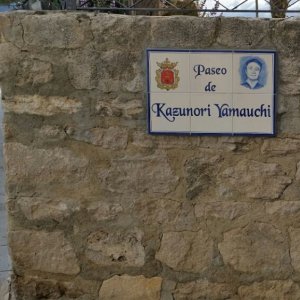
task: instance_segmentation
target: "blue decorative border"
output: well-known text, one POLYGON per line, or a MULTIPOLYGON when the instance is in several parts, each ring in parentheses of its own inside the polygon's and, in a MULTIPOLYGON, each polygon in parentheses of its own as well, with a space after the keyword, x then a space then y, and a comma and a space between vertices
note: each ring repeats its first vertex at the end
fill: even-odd
POLYGON ((277 76, 276 72, 277 68, 277 54, 276 50, 233 50, 223 49, 225 50, 217 49, 176 49, 160 48, 162 49, 154 48, 146 49, 147 64, 146 68, 147 76, 147 125, 148 133, 152 135, 169 135, 192 136, 262 136, 269 137, 276 136, 276 122, 277 88, 277 76), (273 54, 273 122, 272 133, 262 133, 248 132, 244 133, 224 132, 213 132, 209 133, 193 132, 189 131, 189 132, 151 132, 151 123, 150 100, 150 52, 177 52, 199 53, 203 52, 222 53, 269 53, 273 54))

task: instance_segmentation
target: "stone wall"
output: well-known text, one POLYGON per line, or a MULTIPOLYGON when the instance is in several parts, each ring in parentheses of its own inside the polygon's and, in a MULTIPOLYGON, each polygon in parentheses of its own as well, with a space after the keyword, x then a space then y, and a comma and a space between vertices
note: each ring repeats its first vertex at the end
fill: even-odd
POLYGON ((78 299, 82 300, 111 299, 133 300, 228 299, 300 299, 300 36, 300 19, 270 20, 181 17, 136 17, 100 14, 21 12, 0 15, 0 82, 3 90, 7 205, 9 212, 9 240, 14 272, 14 286, 18 299, 78 299), (254 137, 201 137, 151 136, 146 133, 146 64, 145 49, 152 47, 208 49, 276 49, 278 53, 278 134, 276 138, 254 137))

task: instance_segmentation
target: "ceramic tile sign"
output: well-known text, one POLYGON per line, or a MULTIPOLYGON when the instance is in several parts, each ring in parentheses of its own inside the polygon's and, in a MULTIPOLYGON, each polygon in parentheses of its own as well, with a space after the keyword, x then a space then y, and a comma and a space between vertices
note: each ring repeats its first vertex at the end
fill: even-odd
POLYGON ((275 135, 275 64, 276 52, 269 50, 262 51, 210 50, 177 50, 147 49, 148 109, 148 126, 150 134, 229 135, 275 135))

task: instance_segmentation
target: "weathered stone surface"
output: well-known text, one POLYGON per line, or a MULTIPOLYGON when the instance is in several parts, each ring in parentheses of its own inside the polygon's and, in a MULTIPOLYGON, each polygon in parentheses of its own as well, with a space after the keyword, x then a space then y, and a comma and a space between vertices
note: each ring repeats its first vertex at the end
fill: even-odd
POLYGON ((100 19, 97 17, 91 16, 91 27, 93 34, 95 43, 100 50, 104 50, 108 51, 112 49, 117 49, 123 51, 124 49, 128 49, 124 59, 127 59, 127 54, 133 50, 131 49, 144 49, 145 45, 147 45, 149 41, 151 33, 150 29, 151 23, 151 18, 145 18, 145 16, 136 17, 128 16, 117 16, 112 14, 108 15, 102 14, 100 19), (128 37, 128 32, 132 33, 129 39, 128 37), (118 28, 118 30, 114 29, 118 28))
POLYGON ((87 210, 90 216, 94 218, 95 220, 99 221, 103 221, 112 220, 118 217, 124 210, 122 206, 118 203, 114 203, 101 201, 102 202, 97 201, 87 205, 87 210))
POLYGON ((300 140, 296 139, 287 138, 285 139, 279 139, 265 140, 262 146, 262 153, 265 154, 277 156, 278 155, 285 155, 299 152, 300 148, 300 140))
POLYGON ((290 252, 292 265, 294 269, 298 272, 300 271, 300 229, 298 228, 291 228, 289 229, 290 243, 290 252))
POLYGON ((37 95, 29 96, 31 95, 18 95, 11 98, 6 98, 4 102, 3 101, 5 112, 13 112, 19 114, 29 114, 45 116, 52 116, 52 115, 65 113, 66 114, 73 114, 79 111, 82 105, 80 101, 76 99, 72 99, 67 97, 62 97, 54 96, 44 97, 37 95))
POLYGON ((25 268, 29 270, 40 271, 52 273, 58 273, 72 275, 76 275, 81 271, 73 248, 68 240, 64 237, 64 233, 60 231, 51 232, 39 231, 19 230, 10 232, 9 241, 13 263, 16 268, 25 268))
POLYGON ((212 217, 233 220, 249 213, 249 210, 251 206, 249 203, 241 202, 213 202, 211 203, 200 203, 195 205, 195 214, 197 218, 203 218, 212 217))
POLYGON ((223 242, 219 243, 218 247, 225 263, 230 265, 236 270, 251 273, 258 273, 263 275, 274 274, 272 275, 288 274, 290 271, 290 260, 288 248, 288 242, 285 234, 275 227, 269 224, 263 223, 255 223, 242 228, 234 229, 224 233, 224 238, 223 242))
POLYGON ((53 77, 52 65, 50 63, 37 60, 29 60, 27 61, 23 61, 20 65, 16 78, 16 84, 17 86, 21 86, 27 84, 34 86, 40 85, 49 82, 53 77))
POLYGON ((252 160, 240 160, 235 166, 227 168, 222 174, 222 179, 230 184, 232 189, 236 189, 236 190, 250 198, 259 199, 276 199, 280 197, 284 190, 292 181, 284 172, 281 167, 281 166, 275 163, 264 163, 252 160))
POLYGON ((245 19, 237 18, 233 19, 225 18, 221 18, 219 26, 219 32, 217 37, 217 41, 218 45, 236 48, 247 48, 247 49, 260 46, 264 47, 270 40, 268 35, 269 31, 269 24, 258 19, 245 19), (247 34, 244 33, 247 32, 247 34))
POLYGON ((172 16, 167 18, 153 17, 151 24, 151 47, 179 48, 181 47, 185 49, 190 47, 191 48, 205 48, 210 46, 214 41, 214 35, 216 30, 217 24, 217 19, 211 18, 203 18, 203 22, 199 23, 197 17, 189 17, 189 21, 184 24, 180 21, 183 19, 179 16, 172 16), (176 35, 171 39, 169 38, 169 34, 174 28, 178 28, 176 35))
POLYGON ((199 158, 193 158, 186 161, 185 166, 187 186, 187 191, 186 196, 188 199, 192 199, 199 195, 201 192, 206 191, 211 187, 216 180, 216 174, 217 170, 216 170, 215 166, 219 164, 222 160, 220 156, 210 156, 204 155, 199 158))
POLYGON ((161 245, 159 250, 156 254, 155 258, 159 260, 167 265, 171 268, 177 271, 181 271, 197 273, 202 272, 208 269, 212 262, 214 255, 213 241, 208 235, 207 233, 202 230, 197 231, 199 232, 191 232, 187 231, 177 232, 170 232, 164 233, 162 238, 161 245))
POLYGON ((63 148, 45 149, 38 149, 26 146, 19 143, 7 143, 4 150, 6 154, 6 179, 8 184, 24 184, 29 181, 31 185, 36 185, 40 187, 44 187, 47 191, 48 184, 54 184, 55 183, 61 185, 61 181, 63 180, 65 184, 73 182, 74 183, 83 183, 83 179, 88 165, 88 158, 78 156, 71 151, 63 148))
POLYGON ((283 299, 288 300, 298 299, 300 296, 300 290, 299 285, 290 280, 284 281, 278 281, 275 280, 271 281, 256 282, 248 286, 244 285, 238 288, 238 294, 241 299, 247 299, 268 300, 279 300, 283 299))
POLYGON ((69 217, 72 213, 79 209, 79 206, 74 200, 65 198, 60 199, 42 198, 24 197, 18 199, 17 202, 21 210, 27 219, 32 220, 53 220, 58 222, 62 222, 65 218, 69 217))
POLYGON ((102 171, 99 175, 99 177, 104 186, 112 192, 115 192, 123 194, 128 194, 132 195, 133 193, 144 194, 164 195, 174 190, 178 181, 178 177, 174 173, 170 166, 168 159, 163 152, 158 152, 149 156, 131 155, 127 155, 120 159, 116 159, 112 160, 110 169, 106 171, 102 171))
POLYGON ((188 283, 183 283, 177 284, 175 291, 173 293, 174 300, 190 300, 207 299, 214 300, 229 299, 233 299, 236 294, 235 288, 229 284, 217 283, 212 283, 206 280, 202 281, 201 280, 188 283))
POLYGON ((121 117, 127 119, 145 119, 145 110, 142 101, 142 96, 140 96, 141 99, 137 99, 138 97, 129 97, 129 99, 125 99, 128 97, 123 98, 120 96, 113 99, 105 100, 107 99, 100 99, 96 101, 95 109, 97 114, 101 116, 110 116, 121 117))
POLYGON ((165 199, 144 199, 142 198, 135 202, 134 210, 140 218, 143 223, 149 226, 169 225, 174 223, 174 221, 179 213, 181 207, 181 203, 173 200, 165 199))
POLYGON ((37 15, 28 15, 21 21, 23 28, 23 38, 26 45, 37 47, 48 48, 71 49, 75 49, 83 46, 92 40, 93 37, 90 28, 90 18, 86 15, 79 15, 56 13, 58 14, 44 15, 42 18, 37 15), (35 34, 38 32, 47 32, 47 34, 35 34))
POLYGON ((160 300, 160 293, 162 281, 161 277, 146 278, 143 276, 132 276, 125 275, 121 276, 115 276, 103 282, 102 286, 99 293, 99 300, 116 300, 120 299, 125 300, 160 300))
POLYGON ((87 258, 96 264, 104 266, 111 265, 121 264, 125 266, 143 266, 145 261, 145 252, 144 248, 142 244, 143 233, 140 229, 136 229, 129 232, 121 231, 115 232, 97 231, 90 234, 87 239, 87 247, 86 254, 87 258))
POLYGON ((15 282, 16 288, 19 294, 23 295, 24 299, 39 299, 73 299, 88 300, 92 300, 96 299, 98 295, 98 291, 100 283, 96 281, 90 280, 85 280, 78 276, 69 280, 62 280, 48 279, 41 276, 25 275, 24 277, 20 277, 16 278, 15 282))
POLYGON ((300 202, 298 201, 276 201, 274 202, 266 203, 266 212, 267 214, 288 217, 293 217, 299 213, 300 211, 300 202))
POLYGON ((76 128, 70 136, 75 139, 78 140, 93 144, 94 145, 100 146, 106 149, 118 150, 126 148, 128 140, 128 132, 125 128, 117 127, 111 127, 107 129, 103 128, 94 128, 88 129, 81 131, 76 131, 76 128))

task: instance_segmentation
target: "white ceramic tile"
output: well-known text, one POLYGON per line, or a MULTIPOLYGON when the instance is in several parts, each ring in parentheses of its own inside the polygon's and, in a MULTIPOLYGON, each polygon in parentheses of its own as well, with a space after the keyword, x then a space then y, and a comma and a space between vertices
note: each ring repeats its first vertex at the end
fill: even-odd
POLYGON ((210 52, 191 52, 190 55, 190 91, 198 93, 232 93, 232 53, 210 52))
POLYGON ((174 132, 183 133, 190 133, 190 118, 186 111, 190 106, 190 93, 151 93, 150 98, 149 113, 150 111, 150 132, 155 133, 176 133, 174 132))
POLYGON ((223 133, 232 134, 232 118, 224 115, 224 111, 232 106, 232 94, 211 94, 195 93, 191 95, 191 106, 194 111, 194 115, 191 119, 191 133, 223 133))
POLYGON ((274 68, 275 62, 273 53, 234 53, 233 58, 233 93, 258 94, 270 94, 274 93, 274 68), (251 87, 247 82, 248 77, 253 80, 257 79, 257 84, 251 87), (251 62, 248 64, 249 60, 251 62))
POLYGON ((274 109, 273 94, 234 94, 233 97, 233 107, 235 110, 235 115, 233 118, 233 132, 241 134, 243 133, 250 134, 273 134, 273 127, 274 109))
POLYGON ((189 51, 185 52, 161 51, 158 52, 154 51, 149 51, 149 74, 150 92, 163 92, 170 93, 189 92, 189 51), (169 69, 167 74, 169 76, 163 77, 168 79, 169 84, 165 85, 170 89, 163 88, 160 84, 162 81, 162 68, 159 64, 165 63, 168 58, 169 63, 173 63, 177 65, 169 69), (178 86, 175 84, 178 79, 178 86))

